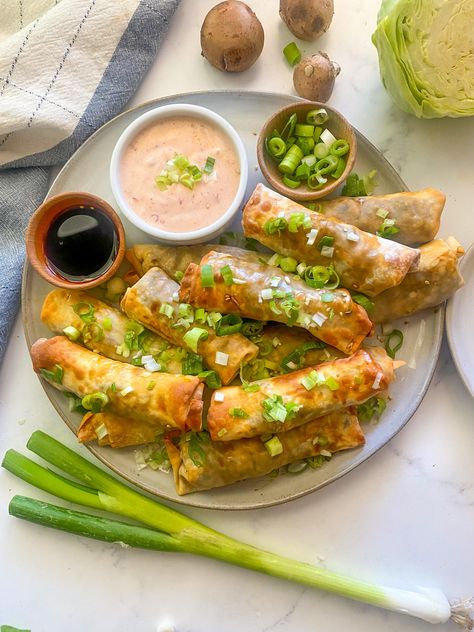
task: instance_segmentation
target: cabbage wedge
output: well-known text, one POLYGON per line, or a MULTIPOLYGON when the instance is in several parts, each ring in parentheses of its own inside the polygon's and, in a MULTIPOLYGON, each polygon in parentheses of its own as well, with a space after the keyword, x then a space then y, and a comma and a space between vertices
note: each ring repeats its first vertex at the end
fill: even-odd
POLYGON ((419 118, 460 117, 474 115, 474 0, 383 0, 378 16, 378 25, 371 39, 378 50, 380 71, 383 83, 393 100, 402 110, 414 114, 419 118))

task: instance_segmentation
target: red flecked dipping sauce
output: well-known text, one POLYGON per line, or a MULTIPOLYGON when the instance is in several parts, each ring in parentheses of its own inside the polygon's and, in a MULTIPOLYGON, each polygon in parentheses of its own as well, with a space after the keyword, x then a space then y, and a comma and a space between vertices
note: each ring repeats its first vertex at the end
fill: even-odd
POLYGON ((191 231, 208 226, 220 218, 231 204, 237 192, 240 178, 240 167, 237 153, 230 139, 219 128, 203 118, 188 116, 176 116, 158 120, 142 130, 125 149, 121 158, 120 173, 123 196, 133 211, 147 223, 160 229, 178 233, 191 231), (194 182, 192 190, 180 182, 169 185, 161 191, 155 179, 166 170, 176 155, 184 155, 191 165, 195 165, 202 171, 209 156, 215 160, 211 174, 203 173, 201 180, 194 182))

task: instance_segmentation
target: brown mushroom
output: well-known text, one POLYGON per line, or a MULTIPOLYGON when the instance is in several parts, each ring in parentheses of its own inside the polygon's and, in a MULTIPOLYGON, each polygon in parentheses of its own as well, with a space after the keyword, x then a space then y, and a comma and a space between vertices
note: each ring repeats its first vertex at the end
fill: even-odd
POLYGON ((326 32, 331 23, 334 12, 334 7, 333 0, 280 0, 280 16, 287 26, 290 31, 297 37, 304 40, 311 41, 316 39, 326 32))
POLYGON ((264 33, 262 25, 253 11, 245 3, 238 0, 226 0, 213 7, 206 16, 201 28, 201 42, 202 54, 214 67, 227 72, 240 72, 249 68, 259 57, 263 48, 264 40, 264 33))
POLYGON ((336 78, 340 71, 340 68, 338 64, 330 60, 327 54, 320 52, 312 56, 304 58, 296 65, 293 74, 293 81, 295 89, 299 96, 312 101, 326 102, 331 96, 336 78))

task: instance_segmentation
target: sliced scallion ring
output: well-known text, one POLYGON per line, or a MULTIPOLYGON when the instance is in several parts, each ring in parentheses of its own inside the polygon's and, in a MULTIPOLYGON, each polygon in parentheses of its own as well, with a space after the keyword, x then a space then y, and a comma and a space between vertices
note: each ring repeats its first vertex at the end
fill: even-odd
POLYGON ((215 327, 217 336, 221 336, 228 335, 240 332, 243 324, 243 320, 239 315, 235 314, 228 314, 224 316, 217 322, 215 327))
POLYGON ((283 53, 286 59, 291 66, 293 66, 298 63, 301 59, 301 52, 295 42, 291 42, 283 48, 283 53))
POLYGON ((207 339, 209 334, 207 330, 197 327, 193 327, 183 335, 183 342, 195 353, 197 353, 199 341, 207 339))
POLYGON ((211 288, 215 286, 214 279, 214 274, 212 266, 209 264, 205 264, 201 266, 201 284, 203 288, 211 288))
POLYGON ((319 125, 323 124, 327 122, 329 118, 327 111, 323 108, 318 108, 320 109, 315 109, 308 111, 306 115, 306 119, 307 123, 314 125, 319 125))
POLYGON ((404 338, 403 334, 399 329, 394 329, 388 336, 385 345, 385 349, 390 358, 394 359, 397 351, 402 347, 404 338))
POLYGON ((82 398, 81 403, 84 409, 88 410, 94 413, 100 412, 109 402, 109 397, 103 392, 98 391, 98 392, 91 393, 86 395, 82 398))

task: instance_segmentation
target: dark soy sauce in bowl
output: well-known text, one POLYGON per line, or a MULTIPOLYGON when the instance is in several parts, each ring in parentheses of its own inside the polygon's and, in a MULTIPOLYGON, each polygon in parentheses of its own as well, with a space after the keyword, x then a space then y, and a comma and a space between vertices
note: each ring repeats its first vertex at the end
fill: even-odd
POLYGON ((55 273, 70 281, 80 282, 89 279, 93 279, 102 275, 110 268, 116 258, 118 246, 118 237, 113 221, 103 212, 99 209, 91 206, 78 206, 69 208, 60 214, 51 224, 47 232, 44 246, 46 259, 49 266, 55 273))

